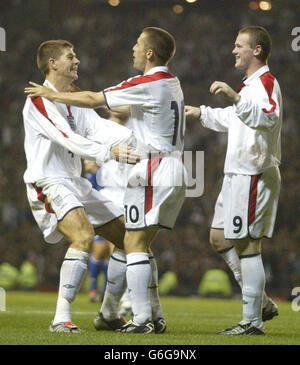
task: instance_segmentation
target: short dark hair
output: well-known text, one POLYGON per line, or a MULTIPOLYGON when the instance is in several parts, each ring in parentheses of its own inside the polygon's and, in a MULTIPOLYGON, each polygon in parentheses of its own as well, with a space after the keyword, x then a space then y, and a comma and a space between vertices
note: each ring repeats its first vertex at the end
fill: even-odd
POLYGON ((240 30, 239 33, 247 33, 249 36, 250 46, 254 49, 259 44, 262 48, 262 53, 260 57, 261 61, 266 61, 269 59, 271 51, 272 43, 271 38, 268 32, 264 27, 258 26, 249 26, 240 30))
POLYGON ((41 43, 38 48, 37 55, 37 65, 44 75, 47 75, 49 72, 49 64, 48 62, 50 58, 58 59, 61 55, 63 51, 63 49, 68 48, 74 48, 73 44, 68 41, 59 39, 60 40, 49 40, 41 43))
POLYGON ((148 27, 143 29, 142 33, 146 34, 145 45, 145 49, 152 49, 155 55, 158 59, 163 65, 167 65, 174 55, 176 51, 176 43, 174 37, 170 33, 163 29, 155 27, 148 27))

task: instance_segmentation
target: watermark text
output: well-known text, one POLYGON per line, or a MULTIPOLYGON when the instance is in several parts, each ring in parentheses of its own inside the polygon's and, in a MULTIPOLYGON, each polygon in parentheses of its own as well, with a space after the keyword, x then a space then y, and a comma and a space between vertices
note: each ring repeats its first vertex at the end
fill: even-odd
POLYGON ((6 51, 6 32, 4 28, 0 27, 0 51, 6 51))
POLYGON ((294 27, 292 30, 291 35, 296 37, 292 40, 291 46, 292 50, 296 52, 300 51, 300 27, 294 27))

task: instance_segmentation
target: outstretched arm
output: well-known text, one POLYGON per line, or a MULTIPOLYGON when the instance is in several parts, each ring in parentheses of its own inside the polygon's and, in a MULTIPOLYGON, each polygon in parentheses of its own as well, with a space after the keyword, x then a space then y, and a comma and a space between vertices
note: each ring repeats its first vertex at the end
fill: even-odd
POLYGON ((106 104, 104 95, 102 91, 98 92, 85 91, 75 92, 56 92, 48 87, 37 84, 33 82, 28 82, 33 86, 25 88, 25 92, 28 96, 33 97, 44 97, 50 100, 65 104, 72 105, 79 107, 90 108, 96 108, 102 106, 106 104))

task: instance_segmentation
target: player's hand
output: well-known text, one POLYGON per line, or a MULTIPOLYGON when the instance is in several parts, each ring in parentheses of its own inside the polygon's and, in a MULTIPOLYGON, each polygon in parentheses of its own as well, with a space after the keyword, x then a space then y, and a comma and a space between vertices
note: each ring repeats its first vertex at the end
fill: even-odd
POLYGON ((43 97, 47 98, 51 100, 51 96, 56 93, 52 90, 52 89, 46 86, 40 85, 30 81, 29 84, 33 85, 31 86, 33 87, 26 87, 24 90, 25 93, 28 94, 29 97, 43 97))
POLYGON ((111 148, 111 152, 114 156, 116 160, 122 163, 135 164, 139 162, 140 160, 140 155, 134 152, 132 152, 132 147, 125 145, 118 145, 111 148))
POLYGON ((185 108, 185 115, 187 118, 196 119, 198 120, 200 117, 201 113, 201 109, 199 107, 195 107, 186 105, 185 108))
POLYGON ((84 171, 87 172, 85 173, 96 174, 99 168, 99 167, 96 163, 96 162, 88 160, 84 160, 83 162, 84 164, 84 171))
POLYGON ((212 83, 212 84, 210 87, 210 93, 214 94, 215 95, 220 94, 232 103, 236 103, 239 101, 240 97, 241 96, 237 93, 227 84, 224 82, 216 81, 212 83))

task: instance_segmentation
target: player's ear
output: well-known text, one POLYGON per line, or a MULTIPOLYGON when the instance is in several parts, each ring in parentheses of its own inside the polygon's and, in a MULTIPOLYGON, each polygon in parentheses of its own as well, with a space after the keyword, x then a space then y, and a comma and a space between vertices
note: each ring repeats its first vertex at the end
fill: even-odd
POLYGON ((262 47, 260 45, 256 45, 256 46, 253 53, 255 55, 253 56, 258 56, 262 55, 263 49, 262 51, 262 47))
POLYGON ((152 49, 148 49, 146 52, 146 56, 147 60, 152 61, 153 61, 153 60, 155 56, 155 54, 153 50, 152 49))
POLYGON ((56 61, 54 58, 50 58, 48 62, 49 64, 49 69, 52 70, 57 70, 56 61))

